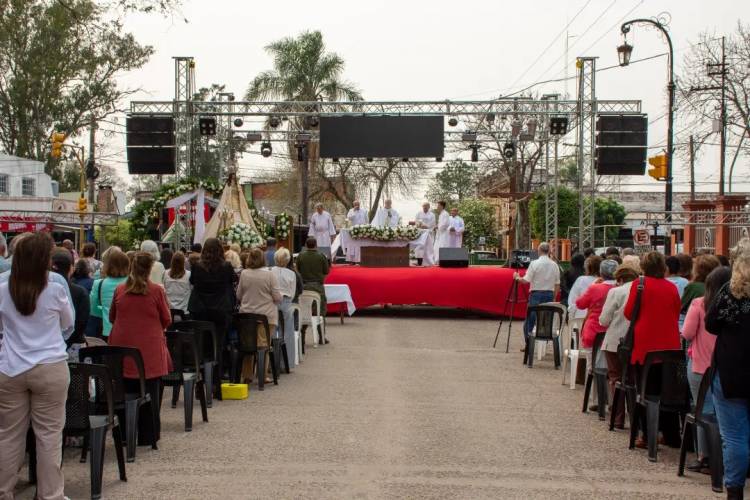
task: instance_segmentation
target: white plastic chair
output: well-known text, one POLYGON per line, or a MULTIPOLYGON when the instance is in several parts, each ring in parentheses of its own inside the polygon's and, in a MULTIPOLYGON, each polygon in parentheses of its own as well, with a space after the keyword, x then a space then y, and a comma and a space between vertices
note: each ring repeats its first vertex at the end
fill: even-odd
POLYGON ((294 331, 295 353, 294 360, 292 360, 293 364, 296 366, 300 364, 302 360, 302 348, 301 325, 301 313, 299 304, 291 304, 290 307, 293 313, 294 321, 294 331))
POLYGON ((570 389, 576 389, 576 377, 578 365, 578 361, 581 354, 587 357, 587 367, 589 362, 590 352, 580 348, 580 336, 583 324, 585 318, 576 318, 570 319, 565 335, 561 336, 563 357, 562 376, 562 385, 566 384, 567 365, 570 364, 570 389), (571 339, 573 339, 573 347, 570 347, 571 343, 571 339))
POLYGON ((310 326, 313 333, 313 345, 315 348, 319 344, 323 344, 325 340, 325 324, 324 319, 321 313, 320 296, 316 291, 305 290, 300 297, 299 305, 301 313, 301 326, 310 326), (313 303, 315 307, 317 314, 313 315, 313 303))

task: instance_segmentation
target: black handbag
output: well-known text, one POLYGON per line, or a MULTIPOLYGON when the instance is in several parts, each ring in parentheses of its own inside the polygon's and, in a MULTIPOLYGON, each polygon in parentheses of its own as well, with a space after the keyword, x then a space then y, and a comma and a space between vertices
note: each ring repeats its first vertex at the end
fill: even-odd
POLYGON ((637 292, 629 326, 626 335, 620 339, 617 350, 617 354, 623 367, 627 367, 630 363, 631 356, 634 345, 634 333, 635 327, 639 314, 642 300, 642 296, 645 283, 645 278, 641 276, 637 285, 637 292))

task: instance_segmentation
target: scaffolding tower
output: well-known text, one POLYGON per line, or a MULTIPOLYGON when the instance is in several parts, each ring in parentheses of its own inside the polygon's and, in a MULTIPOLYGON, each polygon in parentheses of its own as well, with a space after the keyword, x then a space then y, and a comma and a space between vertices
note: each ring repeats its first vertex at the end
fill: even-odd
POLYGON ((594 246, 596 175, 594 162, 595 142, 595 125, 597 110, 597 104, 595 90, 595 69, 596 57, 579 57, 576 62, 578 73, 578 125, 577 186, 580 199, 579 208, 579 225, 577 246, 580 251, 587 247, 594 246))
POLYGON ((176 176, 191 176, 193 163, 193 111, 192 106, 195 90, 195 63, 193 57, 174 57, 175 67, 175 94, 172 106, 172 111, 175 121, 176 176))

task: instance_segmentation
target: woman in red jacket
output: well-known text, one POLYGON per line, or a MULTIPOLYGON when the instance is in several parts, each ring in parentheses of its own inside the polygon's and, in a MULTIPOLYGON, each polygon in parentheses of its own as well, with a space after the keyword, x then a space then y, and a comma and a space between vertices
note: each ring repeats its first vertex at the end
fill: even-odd
MULTIPOLYGON (((679 293, 673 283, 665 279, 666 266, 664 256, 657 252, 650 252, 643 257, 641 267, 645 277, 639 313, 635 326, 633 348, 631 359, 632 364, 643 365, 647 353, 653 351, 677 349, 681 348, 678 323, 681 304, 679 293)), ((629 297, 625 307, 624 316, 631 321, 639 280, 634 280, 631 285, 629 297)))
POLYGON ((588 349, 592 348, 597 334, 602 332, 606 332, 607 327, 600 324, 599 317, 603 308, 609 290, 615 286, 614 273, 618 265, 616 261, 608 259, 601 262, 600 267, 600 279, 591 284, 581 296, 576 301, 576 308, 580 310, 587 310, 587 315, 582 330, 582 335, 581 342, 583 347, 588 349))
MULTIPOLYGON (((134 347, 139 350, 144 360, 146 388, 151 397, 151 404, 160 405, 160 378, 172 370, 172 361, 167 348, 164 330, 171 322, 170 310, 163 287, 148 280, 154 260, 150 253, 140 252, 135 254, 127 281, 116 288, 109 314, 110 321, 113 325, 109 340, 110 345, 117 346, 134 347)), ((149 407, 139 413, 138 438, 139 445, 151 444, 151 415, 149 407)), ((126 358, 124 366, 125 388, 136 393, 139 389, 138 372, 133 362, 126 358)), ((157 441, 160 435, 160 421, 157 417, 155 432, 157 441)))

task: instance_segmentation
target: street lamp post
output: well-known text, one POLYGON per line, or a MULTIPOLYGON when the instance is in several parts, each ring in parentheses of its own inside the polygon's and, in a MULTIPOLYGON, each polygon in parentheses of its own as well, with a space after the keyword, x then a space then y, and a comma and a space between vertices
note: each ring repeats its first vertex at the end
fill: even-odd
MULTIPOLYGON (((647 24, 656 27, 666 38, 669 50, 668 73, 668 129, 667 134, 665 202, 666 220, 668 224, 671 220, 673 184, 672 170, 673 148, 674 95, 675 93, 674 74, 674 55, 672 42, 665 25, 661 22, 657 20, 642 18, 637 18, 623 23, 621 27, 621 33, 625 37, 630 30, 632 25, 637 24, 647 24)), ((617 48, 620 66, 627 66, 630 62, 633 46, 624 41, 622 45, 617 48)), ((664 246, 666 255, 671 254, 671 241, 669 241, 671 235, 667 235, 664 246)))

